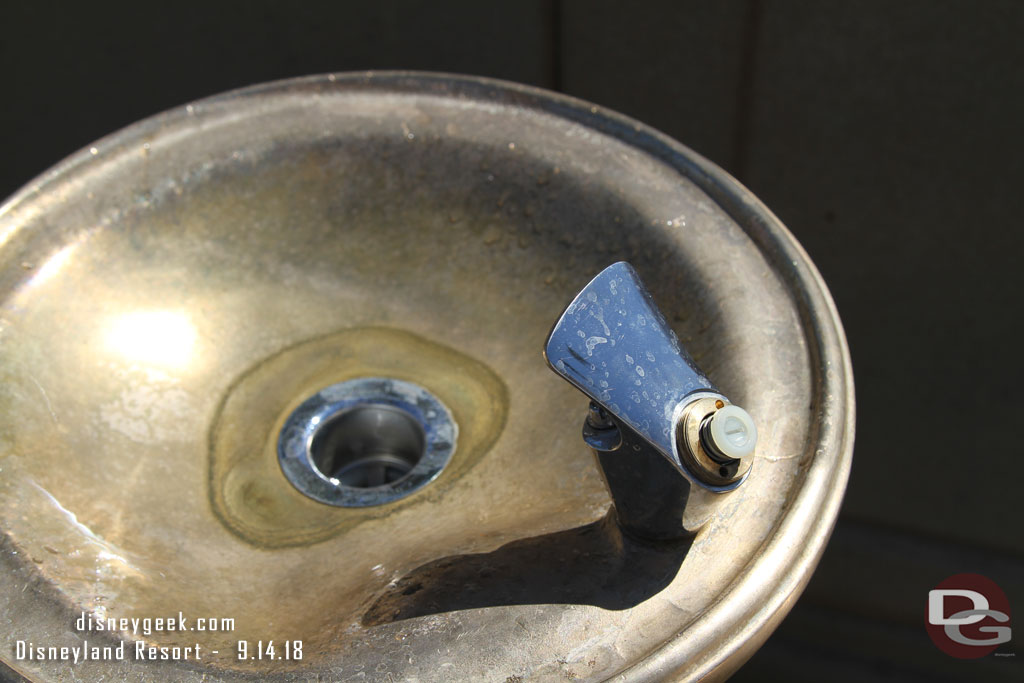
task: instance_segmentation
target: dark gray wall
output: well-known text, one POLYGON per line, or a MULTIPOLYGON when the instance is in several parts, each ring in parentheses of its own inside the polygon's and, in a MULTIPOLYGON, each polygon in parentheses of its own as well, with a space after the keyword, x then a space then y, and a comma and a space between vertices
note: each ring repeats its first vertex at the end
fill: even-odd
POLYGON ((628 2, 555 1, 346 3, 251 1, 195 5, 21 3, 5 6, 0 55, 4 84, 0 194, 5 195, 75 149, 134 120, 193 99, 247 84, 308 73, 375 68, 416 68, 488 75, 559 89, 627 113, 676 137, 736 175, 775 211, 803 243, 829 283, 846 326, 854 359, 859 413, 855 463, 841 519, 817 574, 785 623, 737 677, 741 680, 1021 680, 1020 658, 953 661, 934 648, 922 628, 927 591, 947 575, 969 571, 985 574, 1004 587, 1014 608, 1024 609, 1024 549, 1019 488, 1024 472, 1024 447, 1014 433, 1022 409, 1020 339, 1023 193, 1016 185, 1024 179, 1024 2, 991 0, 628 2))

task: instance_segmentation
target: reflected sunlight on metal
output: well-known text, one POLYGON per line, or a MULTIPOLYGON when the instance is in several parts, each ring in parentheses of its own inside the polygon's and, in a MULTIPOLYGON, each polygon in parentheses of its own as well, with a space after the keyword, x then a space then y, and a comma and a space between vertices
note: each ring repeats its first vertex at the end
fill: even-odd
POLYGON ((28 283, 29 288, 37 287, 51 278, 61 270, 67 263, 75 251, 80 245, 83 240, 79 239, 65 246, 50 258, 33 274, 28 283))
POLYGON ((115 318, 106 333, 107 347, 127 361, 170 369, 184 368, 192 358, 197 336, 197 331, 186 314, 172 311, 134 311, 115 318))

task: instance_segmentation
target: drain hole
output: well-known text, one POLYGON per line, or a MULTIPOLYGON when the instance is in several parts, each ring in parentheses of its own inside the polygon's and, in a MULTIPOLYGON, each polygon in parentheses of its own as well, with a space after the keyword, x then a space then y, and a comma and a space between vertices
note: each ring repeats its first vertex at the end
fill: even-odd
POLYGON ((372 488, 394 483, 407 475, 424 456, 426 441, 423 427, 413 416, 398 408, 382 404, 362 404, 341 412, 321 426, 314 435, 310 447, 310 453, 314 466, 326 477, 338 480, 342 485, 355 488, 372 488))
POLYGON ((386 504, 404 498, 434 480, 448 463, 456 448, 458 428, 448 408, 423 387, 393 378, 369 377, 351 380, 326 387, 307 399, 290 414, 278 437, 278 459, 284 475, 303 494, 320 502, 341 507, 363 507, 386 504))

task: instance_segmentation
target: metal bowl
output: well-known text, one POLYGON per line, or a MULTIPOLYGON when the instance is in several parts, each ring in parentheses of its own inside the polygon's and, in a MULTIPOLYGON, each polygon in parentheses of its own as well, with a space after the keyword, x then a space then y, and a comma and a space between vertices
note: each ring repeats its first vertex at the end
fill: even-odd
POLYGON ((568 97, 493 80, 415 73, 322 75, 259 86, 204 100, 137 123, 75 154, 25 187, 0 208, 0 617, 5 665, 30 679, 61 680, 68 663, 17 657, 17 640, 38 647, 127 646, 125 660, 79 662, 79 677, 143 680, 287 679, 297 674, 339 680, 697 679, 726 677, 753 653, 793 605, 824 549, 848 478, 854 430, 852 368, 839 319, 821 277, 785 227, 734 179, 684 146, 628 118, 568 97), (540 352, 554 318, 595 272, 618 259, 633 263, 682 341, 714 382, 756 417, 762 434, 752 472, 687 547, 668 552, 633 547, 607 522, 609 499, 578 428, 586 401, 547 369, 540 352), (458 447, 437 479, 392 504, 350 508, 324 505, 295 490, 277 464, 277 439, 288 416, 320 389, 362 377, 391 377, 423 387, 445 404, 458 426, 458 447), (81 614, 97 620, 183 615, 185 632, 79 629, 81 614), (200 645, 200 659, 137 659, 136 641, 159 647, 200 645), (212 617, 226 630, 187 630, 212 617), (272 639, 275 658, 255 656, 272 639))

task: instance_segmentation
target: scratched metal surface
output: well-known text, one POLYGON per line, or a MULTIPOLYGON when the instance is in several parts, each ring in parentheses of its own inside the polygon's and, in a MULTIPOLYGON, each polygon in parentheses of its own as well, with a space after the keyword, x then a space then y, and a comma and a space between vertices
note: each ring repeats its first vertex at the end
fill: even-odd
POLYGON ((286 81, 205 100, 141 122, 76 154, 27 186, 0 209, 0 563, 0 658, 31 678, 61 680, 71 675, 62 664, 12 661, 13 640, 75 645, 72 617, 80 611, 131 618, 174 613, 235 618, 235 632, 153 636, 158 645, 194 640, 222 654, 191 663, 91 662, 75 667, 75 676, 139 680, 260 679, 318 675, 335 680, 663 679, 726 675, 746 659, 778 623, 806 582, 831 530, 847 476, 853 439, 853 386, 842 329, 823 283, 785 227, 728 176, 684 147, 635 122, 569 98, 486 80, 410 74, 355 74, 286 81), (716 386, 755 415, 763 433, 751 478, 719 506, 684 557, 622 556, 616 533, 603 523, 609 501, 579 430, 586 400, 550 372, 540 355, 546 335, 571 298, 601 268, 619 259, 634 263, 677 335, 716 386), (461 435, 449 472, 398 507, 369 513, 321 506, 295 492, 272 466, 275 426, 314 389, 351 377, 388 374, 427 386, 451 407, 461 435), (302 662, 235 661, 231 643, 241 639, 304 640, 302 662))

